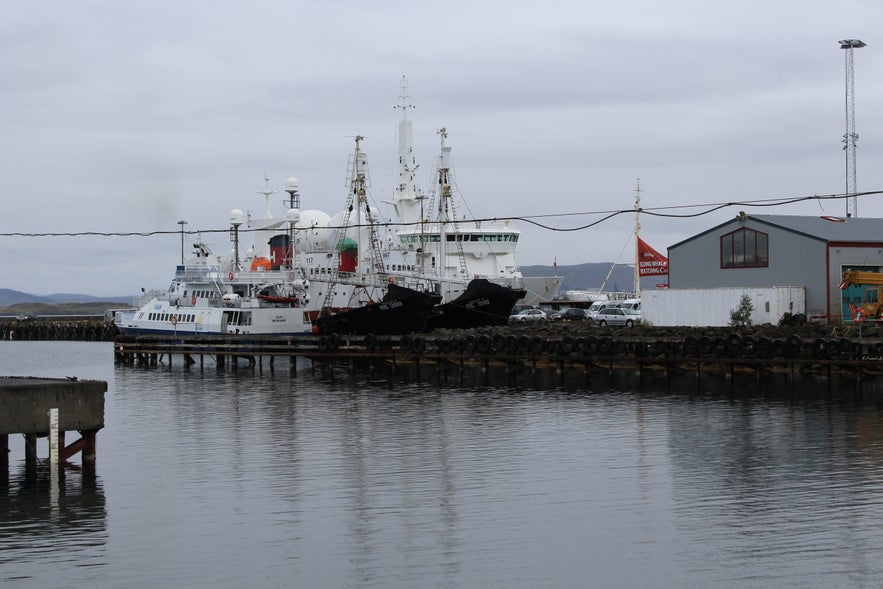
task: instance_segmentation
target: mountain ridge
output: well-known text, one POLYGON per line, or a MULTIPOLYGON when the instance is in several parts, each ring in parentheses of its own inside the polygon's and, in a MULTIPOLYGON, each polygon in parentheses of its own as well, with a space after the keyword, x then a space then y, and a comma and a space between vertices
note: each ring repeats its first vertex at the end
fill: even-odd
MULTIPOLYGON (((606 292, 633 291, 634 266, 609 263, 585 263, 573 265, 530 265, 519 268, 525 277, 558 276, 563 278, 559 292, 568 290, 598 290, 602 288, 606 292)), ((47 295, 37 295, 10 289, 0 288, 0 307, 30 303, 55 304, 114 302, 124 301, 131 302, 139 295, 127 295, 105 296, 77 293, 58 293, 47 295)), ((641 279, 641 288, 655 288, 657 283, 667 281, 667 277, 650 277, 641 279)))
POLYGON ((38 295, 10 289, 0 288, 0 306, 4 307, 13 305, 29 303, 38 303, 55 305, 59 304, 78 303, 89 303, 108 302, 131 301, 135 295, 122 295, 107 297, 75 293, 58 293, 47 295, 38 295))
MULTIPOLYGON (((603 292, 629 292, 634 290, 634 265, 625 265, 606 262, 602 263, 588 263, 573 265, 555 265, 551 266, 539 265, 523 266, 519 268, 525 277, 535 277, 557 275, 563 278, 559 291, 559 295, 568 290, 588 290, 597 291, 603 288, 603 292)), ((660 283, 667 282, 667 276, 644 277, 640 281, 641 289, 653 289, 660 283)))

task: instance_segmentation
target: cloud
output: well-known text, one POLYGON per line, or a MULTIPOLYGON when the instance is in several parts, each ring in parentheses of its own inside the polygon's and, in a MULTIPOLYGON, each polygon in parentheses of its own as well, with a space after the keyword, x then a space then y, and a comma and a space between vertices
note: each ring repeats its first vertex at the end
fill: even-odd
MULTIPOLYGON (((836 41, 846 37, 863 39, 869 46, 854 53, 859 190, 873 190, 883 184, 876 162, 883 156, 883 114, 874 107, 883 95, 883 85, 874 74, 883 60, 883 42, 876 36, 883 6, 869 0, 834 4, 818 1, 717 3, 699 2, 510 2, 384 3, 384 10, 362 2, 130 2, 50 0, 36 4, 18 3, 0 23, 0 75, 5 83, 0 103, 3 233, 67 231, 175 231, 183 218, 191 229, 224 229, 231 208, 263 210, 259 196, 265 172, 279 189, 288 175, 300 179, 304 207, 335 211, 342 207, 347 160, 355 133, 365 135, 375 199, 388 198, 394 182, 400 78, 407 74, 421 182, 428 182, 438 146, 437 128, 447 126, 460 189, 477 217, 587 213, 548 220, 559 229, 589 224, 608 211, 633 207, 638 177, 643 188, 642 204, 647 209, 844 191, 844 55, 836 41)), ((8 259, 29 259, 9 269, 1 286, 43 294, 63 290, 103 294, 166 286, 180 252, 176 238, 0 238, 0 252, 8 259)), ((524 222, 518 260, 524 265, 616 260, 634 229, 634 215, 621 215, 589 229, 573 232, 548 231, 524 222)), ((737 213, 729 209, 689 219, 642 216, 642 236, 660 251, 737 213)), ((846 205, 828 202, 793 205, 767 213, 842 214, 846 205)), ((883 216, 880 197, 861 199, 860 216, 883 216)))

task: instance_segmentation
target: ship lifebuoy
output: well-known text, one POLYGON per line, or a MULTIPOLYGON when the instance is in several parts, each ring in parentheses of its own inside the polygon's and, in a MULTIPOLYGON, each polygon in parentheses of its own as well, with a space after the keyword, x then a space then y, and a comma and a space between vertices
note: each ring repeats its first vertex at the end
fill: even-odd
POLYGON ((863 309, 857 308, 853 311, 853 320, 856 324, 860 324, 863 323, 864 319, 864 314, 862 310, 863 309))
POLYGON ((173 325, 177 325, 178 321, 177 315, 172 315, 170 320, 172 324, 173 325))
POLYGON ((232 271, 228 273, 228 279, 232 281, 234 278, 234 274, 232 271))
POLYGON ((195 306, 197 302, 197 297, 194 295, 193 294, 191 301, 192 305, 195 306))

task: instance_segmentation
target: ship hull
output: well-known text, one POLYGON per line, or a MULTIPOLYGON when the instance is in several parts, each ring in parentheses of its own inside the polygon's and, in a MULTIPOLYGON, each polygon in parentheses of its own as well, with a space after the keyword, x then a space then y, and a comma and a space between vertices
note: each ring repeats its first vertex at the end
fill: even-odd
POLYGON ((486 279, 475 279, 470 282, 465 292, 452 301, 436 306, 427 323, 427 331, 435 329, 465 329, 477 327, 503 325, 508 324, 508 318, 516 302, 525 296, 526 291, 503 286, 493 283, 486 279))
POLYGON ((230 308, 198 306, 178 306, 162 300, 153 299, 133 314, 116 323, 119 330, 124 335, 297 335, 311 332, 311 326, 305 315, 304 309, 280 307, 230 308))
POLYGON ((314 332, 320 334, 398 335, 424 332, 432 309, 440 300, 440 295, 414 290, 391 283, 381 301, 345 310, 332 314, 320 315, 314 322, 314 332))

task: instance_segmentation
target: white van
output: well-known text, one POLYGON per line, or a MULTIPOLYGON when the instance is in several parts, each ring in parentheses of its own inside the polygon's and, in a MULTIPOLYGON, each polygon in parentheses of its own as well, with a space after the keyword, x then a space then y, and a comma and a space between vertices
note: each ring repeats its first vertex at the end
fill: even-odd
POLYGON ((641 306, 641 299, 629 299, 620 301, 615 305, 621 308, 628 308, 638 310, 640 310, 641 306))

